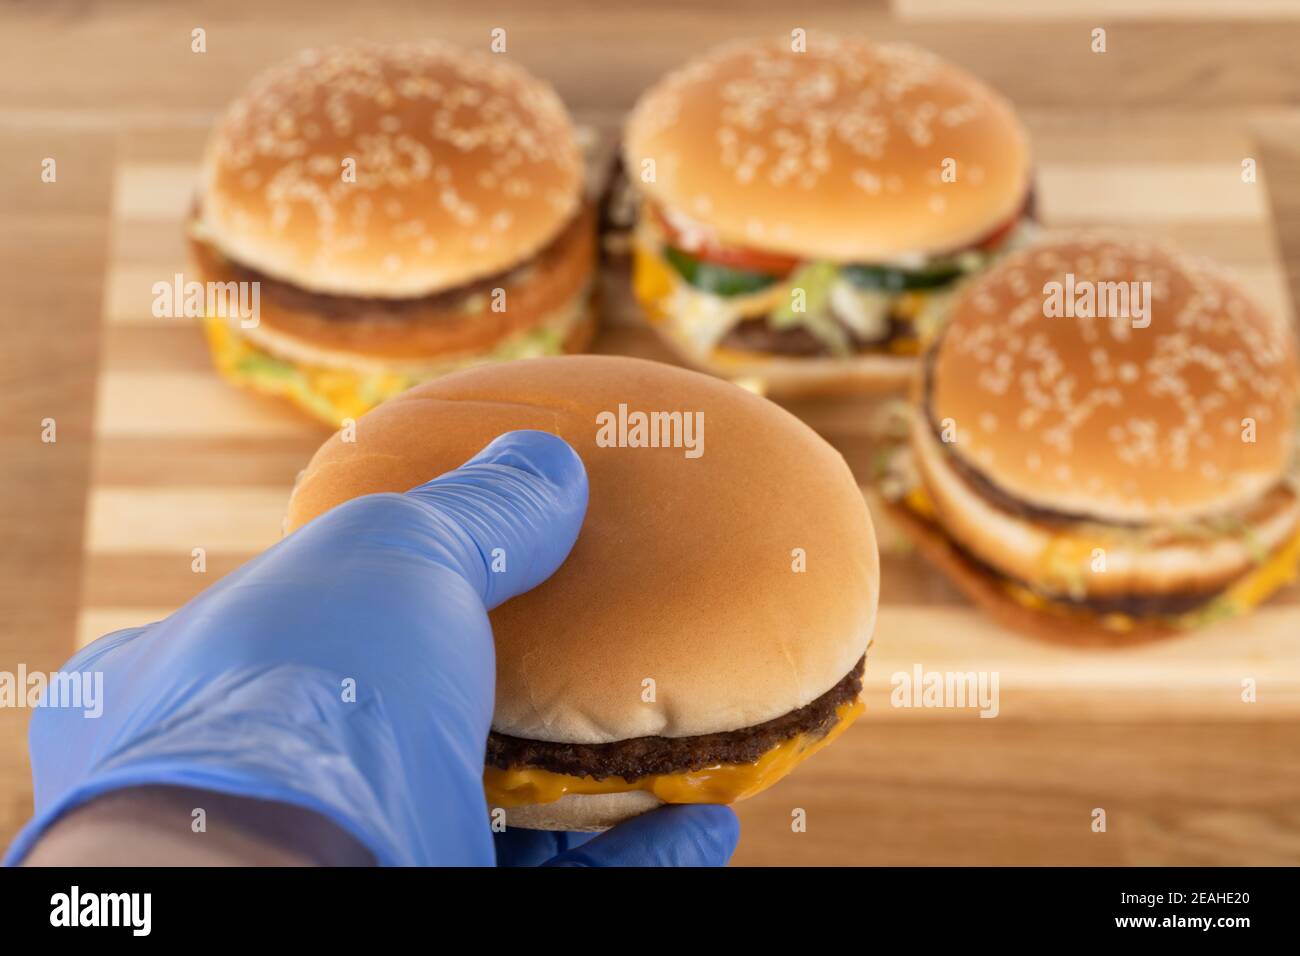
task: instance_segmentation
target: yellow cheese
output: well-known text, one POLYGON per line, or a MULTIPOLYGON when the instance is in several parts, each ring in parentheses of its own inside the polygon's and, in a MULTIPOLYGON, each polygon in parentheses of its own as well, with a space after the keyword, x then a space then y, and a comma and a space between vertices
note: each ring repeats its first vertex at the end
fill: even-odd
POLYGON ((229 381, 261 393, 287 399, 313 415, 337 427, 347 418, 355 419, 383 401, 429 378, 488 360, 553 355, 562 352, 563 328, 540 328, 502 342, 494 351, 459 360, 451 359, 418 375, 386 371, 324 367, 277 358, 238 334, 222 318, 210 317, 205 320, 205 330, 216 369, 229 381))
MULTIPOLYGON (((1300 574, 1300 530, 1262 562, 1203 607, 1177 616, 1160 618, 1173 627, 1192 628, 1219 618, 1235 616, 1253 609, 1282 587, 1295 581, 1300 574)), ((1024 607, 1041 612, 1096 618, 1103 627, 1116 631, 1131 631, 1137 622, 1132 616, 1120 613, 1095 614, 1048 598, 1011 579, 1000 579, 1007 595, 1024 607)), ((1093 548, 1099 546, 1097 540, 1060 535, 1055 538, 1044 558, 1045 565, 1058 567, 1061 560, 1084 562, 1090 559, 1093 548)), ((910 490, 901 502, 913 512, 930 521, 935 519, 933 503, 924 489, 918 486, 910 490)))
POLYGON ((1046 545, 1037 556, 1037 579, 1045 589, 1055 592, 1065 592, 1076 598, 1081 598, 1086 595, 1086 584, 1096 550, 1106 551, 1106 542, 1099 536, 1074 533, 1057 533, 1051 535, 1046 545))
POLYGON ((382 401, 416 384, 411 378, 399 374, 316 367, 287 362, 273 357, 233 331, 225 321, 210 316, 205 322, 205 330, 215 366, 220 374, 233 383, 261 393, 287 399, 311 414, 337 427, 346 418, 357 418, 382 401))
POLYGON ((1235 607, 1244 610, 1254 607, 1282 587, 1295 581, 1300 563, 1300 531, 1253 570, 1226 590, 1219 600, 1229 602, 1235 607))
POLYGON ((675 277, 666 261, 637 242, 633 248, 633 267, 632 286, 634 295, 644 308, 648 319, 653 322, 662 321, 665 317, 661 303, 672 294, 676 285, 675 277))
POLYGON ((934 520, 935 512, 931 499, 923 488, 916 486, 909 490, 903 499, 903 503, 914 512, 927 519, 934 520))
POLYGON ((1051 600, 1010 579, 1000 579, 1001 585, 1010 598, 1020 605, 1038 612, 1064 617, 1093 620, 1105 629, 1118 632, 1131 631, 1137 622, 1132 616, 1117 612, 1098 614, 1076 607, 1051 600))
POLYGON ((898 295, 891 304, 891 314, 900 320, 909 321, 915 318, 927 302, 928 292, 910 291, 898 295))
MULTIPOLYGON (((1237 616, 1253 609, 1282 587, 1296 580, 1300 561, 1300 531, 1289 541, 1218 596, 1208 600, 1204 606, 1175 616, 1164 616, 1159 619, 1175 628, 1192 628, 1220 619, 1237 616)), ((1047 599, 1014 582, 1006 581, 1004 586, 1011 597, 1023 606, 1063 614, 1088 615, 1085 611, 1047 599)), ((1131 631, 1137 622, 1132 616, 1116 612, 1099 616, 1099 622, 1108 629, 1118 631, 1131 631)))
POLYGON ((922 350, 922 344, 920 340, 911 338, 897 337, 889 340, 887 346, 889 352, 898 355, 912 356, 919 355, 922 350))
POLYGON ((774 747, 752 764, 724 764, 684 773, 652 775, 629 781, 618 776, 600 780, 530 768, 502 770, 488 766, 484 775, 485 792, 490 806, 507 808, 553 802, 571 794, 587 795, 645 791, 652 793, 665 803, 729 803, 750 797, 768 788, 790 772, 799 763, 828 744, 843 732, 866 708, 860 699, 840 706, 836 711, 837 721, 825 735, 801 734, 774 747))

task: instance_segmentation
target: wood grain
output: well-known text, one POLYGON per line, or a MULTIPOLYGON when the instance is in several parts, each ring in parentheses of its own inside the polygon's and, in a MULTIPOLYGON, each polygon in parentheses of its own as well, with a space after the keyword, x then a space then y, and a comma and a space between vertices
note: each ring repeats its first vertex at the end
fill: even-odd
MULTIPOLYGON (((108 194, 113 162, 113 139, 102 132, 0 128, 0 323, 0 390, 5 410, 0 417, 0 597, 0 669, 13 670, 19 661, 33 670, 50 670, 63 662, 78 608, 82 519, 93 445, 92 407, 99 340, 99 303, 109 223, 108 194), (57 181, 44 184, 40 178, 43 158, 58 156, 57 181), (56 442, 42 442, 44 420, 54 420, 56 442)), ((0 708, 0 842, 6 842, 30 813, 31 791, 25 743, 26 711, 0 708)))
POLYGON ((1295 723, 1166 725, 1159 722, 1100 724, 1088 720, 1021 723, 973 720, 961 723, 877 725, 863 718, 809 768, 738 807, 743 836, 735 862, 744 865, 1216 865, 1228 862, 1295 866, 1300 860, 1300 772, 1295 759, 1300 733, 1295 723), (807 832, 792 832, 792 812, 798 807, 806 811, 807 832), (1106 812, 1106 832, 1092 832, 1092 812, 1099 808, 1106 812))
MULTIPOLYGON (((1034 139, 1041 207, 1053 226, 1110 225, 1150 233, 1230 264, 1270 307, 1289 314, 1300 293, 1300 81, 1300 3, 1253 0, 1228 7, 1191 0, 1149 5, 938 0, 819 3, 792 13, 788 4, 517 2, 479 5, 403 2, 314 6, 294 0, 273 6, 253 2, 174 4, 57 2, 0 9, 0 384, 10 413, 0 417, 5 466, 0 472, 1 667, 55 668, 73 648, 105 632, 159 618, 275 540, 287 489, 326 430, 283 405, 231 390, 212 375, 200 334, 187 322, 150 316, 151 285, 184 268, 181 228, 208 123, 256 70, 302 46, 357 37, 440 36, 465 45, 484 44, 491 26, 507 26, 511 55, 552 81, 584 121, 611 132, 638 91, 662 72, 724 37, 811 27, 858 30, 928 46, 982 74, 1017 102, 1034 139), (58 156, 59 184, 39 183, 39 162, 58 156), (1109 53, 1089 52, 1089 30, 1107 26, 1109 53), (208 30, 209 53, 188 52, 192 27, 208 30), (40 420, 58 418, 58 444, 40 443, 40 420), (1259 181, 1241 183, 1240 162, 1258 160, 1259 181), (192 571, 191 548, 206 548, 206 572, 192 571)), ((1251 618, 1179 640, 1107 654, 1055 647, 1008 635, 971 609, 884 521, 882 612, 867 679, 868 714, 837 744, 780 786, 742 805, 741 864, 970 863, 1300 863, 1300 587, 1292 585, 1251 618), (921 664, 926 670, 999 672, 1000 715, 891 707, 891 677, 921 664), (1107 809, 1107 833, 1090 831, 1094 807, 1107 809), (807 810, 807 833, 790 831, 793 808, 807 810), (1242 679, 1257 682, 1257 702, 1241 702, 1242 679)), ((875 450, 871 408, 859 400, 787 403, 836 445, 859 475, 867 475, 875 450)), ((31 812, 22 711, 0 711, 0 846, 31 812)), ((614 275, 611 315, 596 350, 671 358, 618 293, 624 280, 614 275)))

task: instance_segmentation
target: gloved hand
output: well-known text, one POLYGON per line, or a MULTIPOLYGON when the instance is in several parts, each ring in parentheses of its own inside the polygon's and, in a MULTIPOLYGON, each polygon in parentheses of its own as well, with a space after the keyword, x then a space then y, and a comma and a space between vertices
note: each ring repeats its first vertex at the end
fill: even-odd
POLYGON ((664 807, 625 822, 603 833, 556 832, 509 829, 496 835, 497 863, 502 866, 562 866, 585 867, 631 866, 721 866, 731 857, 739 837, 738 820, 728 806, 697 804, 664 807))
MULTIPOLYGON (((460 468, 408 492, 356 498, 318 518, 204 592, 165 620, 105 636, 75 655, 63 671, 103 672, 103 715, 87 720, 79 709, 36 709, 29 732, 37 814, 9 849, 6 863, 20 862, 44 829, 64 813, 112 789, 166 783, 295 805, 321 813, 366 846, 381 864, 492 864, 496 855, 481 780, 494 699, 494 652, 487 610, 545 581, 568 556, 585 516, 588 490, 583 463, 564 441, 547 433, 527 431, 502 435, 460 468), (507 571, 491 572, 488 557, 496 547, 505 549, 507 571)), ((668 807, 587 842, 561 835, 509 831, 501 845, 504 862, 566 862, 580 864, 724 863, 736 843, 736 821, 729 808, 668 807)))

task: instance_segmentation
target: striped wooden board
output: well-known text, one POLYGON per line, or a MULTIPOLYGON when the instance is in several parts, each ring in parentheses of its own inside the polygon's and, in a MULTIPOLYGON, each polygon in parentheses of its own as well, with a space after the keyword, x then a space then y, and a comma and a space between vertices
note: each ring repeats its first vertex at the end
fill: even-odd
MULTIPOLYGON (((111 629, 159 618, 278 538, 282 511, 294 476, 328 432, 289 407, 229 388, 212 372, 199 331, 189 321, 151 317, 152 283, 184 270, 180 219, 191 198, 203 128, 126 133, 114 185, 112 249, 104 302, 104 340, 95 424, 96 442, 87 517, 85 578, 79 632, 83 643, 111 629), (191 571, 193 548, 206 550, 206 573, 191 571)), ((1253 617, 1179 639, 1110 654, 1055 647, 1003 632, 971 608, 910 550, 878 511, 884 557, 883 609, 866 685, 873 720, 917 720, 919 713, 889 707, 890 676, 921 663, 928 671, 998 670, 1004 719, 1089 715, 1101 720, 1225 718, 1246 721, 1300 714, 1300 587, 1290 587, 1253 617), (1253 677, 1260 689, 1258 704, 1241 703, 1241 680, 1253 677)), ((1287 290, 1273 247, 1266 174, 1250 185, 1240 179, 1241 160, 1252 154, 1250 138, 1229 116, 1206 122, 1151 122, 1140 136, 1105 114, 1066 116, 1027 114, 1039 158, 1037 177, 1043 219, 1051 226, 1104 223, 1150 232, 1230 264, 1271 308, 1288 313, 1287 290)), ((864 481, 874 448, 870 399, 787 403, 837 447, 864 481)), ((605 277, 605 327, 597 349, 668 360, 673 358, 641 322, 620 272, 605 277)), ((610 141, 610 117, 593 118, 610 141)))
MULTIPOLYGON (((0 11, 0 252, 0 321, 6 467, 0 471, 2 667, 56 668, 72 648, 74 609, 80 641, 164 614, 275 539, 288 486, 325 431, 291 410, 229 389, 211 375, 199 332, 184 323, 149 319, 150 285, 184 267, 180 225, 206 126, 255 71, 301 47, 347 39, 434 36, 474 47, 497 25, 508 26, 512 55, 554 84, 590 121, 609 126, 656 75, 732 34, 781 34, 797 24, 914 42, 960 62, 1014 99, 1035 137, 1042 209, 1050 223, 1128 224, 1225 260, 1275 308, 1287 307, 1275 231, 1300 296, 1300 74, 1294 69, 1300 14, 1296 0, 1057 0, 826 0, 808 5, 749 0, 742 15, 728 3, 496 0, 489 4, 376 0, 366 5, 240 0, 163 5, 127 0, 115 4, 11 5, 0 11), (59 445, 35 444, 31 422, 58 416, 59 445), (49 155, 59 156, 59 187, 37 183, 31 173, 49 155), (187 40, 196 23, 208 28, 211 52, 195 58, 187 40), (1244 156, 1261 160, 1262 181, 1246 186, 1237 175, 1244 156), (1097 24, 1109 28, 1110 52, 1092 55, 1087 38, 1097 24), (208 548, 207 574, 189 571, 194 546, 208 548)), ((1299 593, 1292 587, 1251 619, 1191 637, 1113 654, 1053 648, 1001 632, 971 610, 884 527, 884 604, 869 673, 869 713, 842 740, 772 791, 742 804, 741 863, 1300 863, 1299 593), (887 705, 888 675, 919 663, 929 670, 999 670, 1002 694, 1000 718, 984 721, 967 711, 894 710, 887 705), (1239 703, 1241 677, 1258 680, 1259 703, 1239 703), (1108 810, 1108 833, 1090 831, 1092 808, 1108 810), (792 809, 807 810, 807 833, 791 832, 792 809)), ((23 711, 0 710, 0 847, 31 812, 23 711)), ((837 445, 861 474, 873 448, 862 401, 792 405, 837 445)), ((664 356, 625 308, 612 308, 601 349, 664 356)))

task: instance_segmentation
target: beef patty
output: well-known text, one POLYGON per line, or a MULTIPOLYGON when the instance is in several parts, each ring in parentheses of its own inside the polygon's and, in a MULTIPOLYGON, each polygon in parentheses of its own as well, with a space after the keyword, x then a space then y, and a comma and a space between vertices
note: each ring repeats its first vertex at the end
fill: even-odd
MULTIPOLYGON (((767 316, 745 318, 729 330, 719 344, 729 350, 794 357, 836 357, 830 348, 802 325, 775 327, 769 324, 767 316)), ((915 337, 915 330, 910 323, 895 316, 890 316, 888 332, 882 339, 874 341, 864 340, 832 312, 830 317, 841 326, 854 351, 858 353, 880 349, 892 341, 915 337)))
POLYGON ((1230 585, 1207 591, 1186 590, 1160 594, 1129 593, 1117 595, 1098 595, 1075 597, 1065 594, 1044 594, 1028 582, 1007 575, 986 563, 949 537, 949 544, 957 549, 966 560, 983 572, 1003 581, 1011 582, 1039 595, 1053 604, 1098 615, 1121 614, 1136 618, 1150 618, 1176 616, 1201 608, 1221 595, 1230 585))
MULTIPOLYGON (((557 270, 575 245, 587 251, 580 238, 588 231, 597 211, 589 204, 584 204, 577 214, 545 245, 529 257, 495 274, 469 281, 458 286, 431 293, 394 298, 313 291, 286 280, 273 277, 247 264, 230 259, 209 241, 190 231, 189 240, 192 252, 201 262, 215 264, 219 259, 225 272, 235 281, 259 283, 261 297, 289 311, 310 313, 331 321, 407 321, 463 311, 470 300, 487 298, 498 288, 508 288, 529 276, 534 270, 557 270)), ((201 209, 197 202, 191 206, 190 217, 191 225, 201 218, 201 209)))
POLYGON ((865 655, 846 676, 831 689, 807 705, 764 723, 730 732, 676 738, 649 736, 598 744, 576 744, 539 741, 490 732, 485 763, 499 769, 534 768, 562 774, 599 778, 618 777, 632 782, 643 776, 693 771, 722 764, 752 764, 773 747, 800 734, 825 735, 837 723, 837 708, 856 699, 861 692, 865 655))

